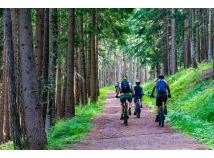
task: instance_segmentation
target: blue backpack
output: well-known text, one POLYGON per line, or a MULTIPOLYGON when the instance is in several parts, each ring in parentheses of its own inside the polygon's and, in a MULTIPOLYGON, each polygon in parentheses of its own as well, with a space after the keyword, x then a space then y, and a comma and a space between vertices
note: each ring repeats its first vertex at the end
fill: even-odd
POLYGON ((157 85, 157 92, 160 93, 166 93, 166 82, 163 80, 158 80, 157 85))

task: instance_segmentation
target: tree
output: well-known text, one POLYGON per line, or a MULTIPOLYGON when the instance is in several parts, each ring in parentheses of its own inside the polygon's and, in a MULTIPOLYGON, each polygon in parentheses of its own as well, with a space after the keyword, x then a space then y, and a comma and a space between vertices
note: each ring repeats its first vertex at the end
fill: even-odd
MULTIPOLYGON (((172 59, 171 64, 172 70, 171 68, 171 73, 174 74, 177 72, 177 60, 176 45, 176 39, 175 35, 176 31, 175 30, 176 26, 174 25, 176 25, 174 16, 171 21, 171 26, 172 24, 171 29, 171 46, 172 44, 171 49, 171 57, 172 59)), ((173 7, 171 10, 172 15, 173 17, 175 13, 175 9, 173 7)))
POLYGON ((96 42, 95 44, 96 32, 96 9, 92 9, 92 24, 93 30, 91 44, 91 102, 94 103, 96 102, 96 59, 95 61, 96 57, 96 48, 95 50, 96 44, 95 46, 96 42))
POLYGON ((55 117, 55 98, 56 76, 56 62, 58 46, 58 21, 57 23, 58 19, 57 9, 55 8, 51 8, 50 11, 50 17, 49 28, 50 26, 49 39, 50 47, 49 52, 49 56, 48 75, 48 80, 50 88, 49 92, 48 93, 48 103, 47 107, 46 124, 46 130, 50 127, 54 125, 55 125, 56 118, 55 117))
POLYGON ((12 29, 11 16, 10 9, 6 8, 4 14, 5 33, 6 49, 5 51, 7 55, 8 76, 8 87, 9 95, 10 113, 10 119, 12 135, 15 149, 22 149, 21 138, 21 131, 20 127, 18 111, 16 103, 16 89, 15 84, 14 65, 14 54, 13 50, 12 33, 12 29))
POLYGON ((19 20, 19 34, 20 48, 21 70, 22 81, 23 104, 24 108, 25 124, 27 139, 28 148, 31 150, 40 150, 44 148, 46 141, 46 136, 43 124, 41 113, 42 109, 38 99, 38 86, 36 78, 35 60, 34 57, 33 48, 31 18, 30 9, 25 8, 23 9, 19 9, 18 22, 19 20))
POLYGON ((40 38, 43 38, 43 43, 42 66, 42 72, 41 93, 42 111, 43 121, 45 126, 46 117, 47 107, 47 95, 48 97, 47 89, 43 87, 46 87, 48 83, 48 72, 49 54, 49 10, 50 9, 46 8, 44 10, 44 36, 40 38))
POLYGON ((68 46, 67 59, 67 63, 66 67, 67 73, 66 90, 65 108, 65 117, 68 118, 73 117, 75 116, 74 99, 74 45, 75 27, 75 9, 73 8, 69 8, 68 11, 68 46))

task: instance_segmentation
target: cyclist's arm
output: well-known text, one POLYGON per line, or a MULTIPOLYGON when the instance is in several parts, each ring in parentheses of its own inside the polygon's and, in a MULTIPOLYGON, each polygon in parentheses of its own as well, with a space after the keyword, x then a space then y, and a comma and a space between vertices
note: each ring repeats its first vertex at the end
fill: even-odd
POLYGON ((156 83, 155 83, 152 89, 152 91, 151 95, 155 94, 154 93, 154 91, 156 87, 156 83))

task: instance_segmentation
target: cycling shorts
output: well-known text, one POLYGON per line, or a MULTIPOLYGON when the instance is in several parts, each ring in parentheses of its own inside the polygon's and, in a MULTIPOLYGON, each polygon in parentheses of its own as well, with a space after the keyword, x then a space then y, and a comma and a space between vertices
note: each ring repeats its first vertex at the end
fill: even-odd
POLYGON ((162 98, 164 103, 167 101, 167 95, 162 95, 161 97, 157 97, 156 100, 156 106, 161 106, 162 104, 162 98))
POLYGON ((132 102, 132 97, 131 93, 125 93, 127 94, 120 95, 120 102, 123 103, 124 103, 125 99, 129 100, 128 101, 128 102, 132 102))
POLYGON ((134 103, 137 103, 137 99, 142 99, 142 96, 135 96, 134 99, 134 103))

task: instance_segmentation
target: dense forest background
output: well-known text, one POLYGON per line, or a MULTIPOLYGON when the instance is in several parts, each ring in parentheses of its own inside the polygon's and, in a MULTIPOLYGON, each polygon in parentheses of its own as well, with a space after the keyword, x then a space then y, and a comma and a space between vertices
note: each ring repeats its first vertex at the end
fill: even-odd
POLYGON ((9 140, 13 140, 15 149, 43 149, 47 142, 46 133, 59 119, 66 119, 75 117, 75 107, 79 105, 86 106, 88 102, 96 103, 100 94, 99 88, 114 85, 115 81, 120 81, 122 75, 127 75, 130 82, 134 83, 138 78, 143 84, 156 78, 158 74, 162 73, 166 76, 176 74, 180 68, 186 69, 191 67, 197 68, 199 63, 207 63, 213 61, 214 50, 213 46, 214 42, 214 8, 67 8, 0 8, 0 58, 1 72, 0 70, 1 84, 0 125, 0 142, 3 143, 9 140))

